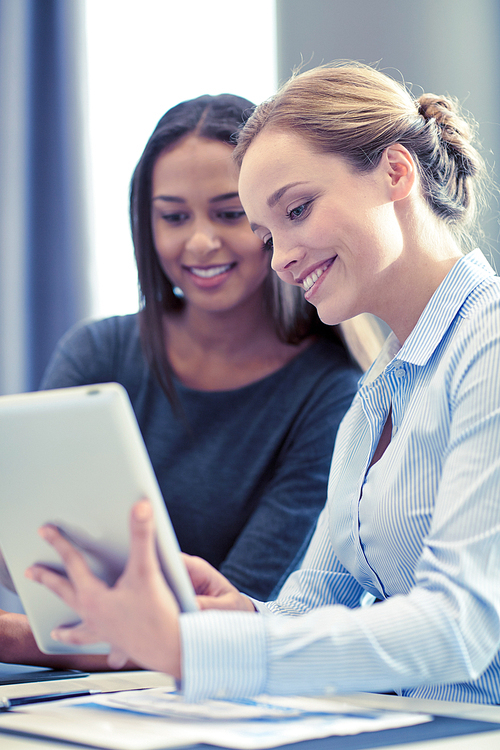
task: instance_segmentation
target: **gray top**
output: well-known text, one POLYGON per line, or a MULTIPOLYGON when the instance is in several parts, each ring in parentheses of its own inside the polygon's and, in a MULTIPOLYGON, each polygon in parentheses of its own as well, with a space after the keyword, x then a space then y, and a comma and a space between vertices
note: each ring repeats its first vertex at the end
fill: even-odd
POLYGON ((273 595, 287 576, 299 564, 325 501, 329 467, 337 428, 354 395, 360 372, 337 341, 319 339, 278 371, 248 386, 228 391, 197 391, 175 383, 185 417, 175 416, 169 402, 145 360, 141 347, 137 315, 126 315, 84 324, 69 331, 60 341, 40 385, 44 389, 113 381, 121 383, 129 394, 182 551, 201 556, 221 570, 240 590, 264 601, 273 595))

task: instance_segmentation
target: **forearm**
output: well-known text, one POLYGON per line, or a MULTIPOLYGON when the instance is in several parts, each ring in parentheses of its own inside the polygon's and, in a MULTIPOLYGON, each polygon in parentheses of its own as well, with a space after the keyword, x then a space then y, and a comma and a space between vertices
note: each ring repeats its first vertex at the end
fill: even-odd
MULTIPOLYGON (((85 671, 106 671, 110 669, 105 655, 78 655, 74 654, 62 655, 52 655, 42 653, 37 646, 26 616, 21 614, 6 612, 0 609, 0 661, 8 663, 25 664, 47 667, 67 669, 79 669, 85 671)), ((127 668, 135 668, 133 664, 128 664, 127 668)))

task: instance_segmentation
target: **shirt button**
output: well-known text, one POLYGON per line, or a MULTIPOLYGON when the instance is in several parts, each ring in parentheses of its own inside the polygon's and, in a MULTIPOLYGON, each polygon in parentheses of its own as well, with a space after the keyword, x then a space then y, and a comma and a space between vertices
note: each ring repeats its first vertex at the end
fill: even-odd
POLYGON ((396 376, 400 379, 404 378, 406 376, 406 372, 404 368, 400 368, 396 370, 396 376))

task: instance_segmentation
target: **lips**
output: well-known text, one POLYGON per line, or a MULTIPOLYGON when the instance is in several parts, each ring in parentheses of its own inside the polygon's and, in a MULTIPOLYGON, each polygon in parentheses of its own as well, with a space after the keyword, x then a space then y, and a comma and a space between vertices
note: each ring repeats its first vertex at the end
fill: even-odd
POLYGON ((301 280, 299 280, 305 292, 308 292, 321 277, 328 268, 330 268, 334 261, 337 256, 333 257, 321 265, 314 269, 314 270, 301 280))
POLYGON ((237 264, 234 263, 230 263, 221 265, 205 267, 201 266, 200 267, 194 266, 185 266, 184 268, 190 273, 199 278, 204 279, 210 279, 227 272, 237 264))

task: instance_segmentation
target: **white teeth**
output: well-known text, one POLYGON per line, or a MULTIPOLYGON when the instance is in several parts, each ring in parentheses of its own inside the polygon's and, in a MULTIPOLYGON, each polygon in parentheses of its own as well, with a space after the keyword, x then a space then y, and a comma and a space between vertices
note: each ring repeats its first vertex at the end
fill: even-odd
POLYGON ((231 268, 232 264, 225 264, 227 265, 215 266, 208 268, 189 267, 189 271, 196 276, 203 278, 211 278, 215 276, 226 272, 231 268))
POLYGON ((331 265, 333 261, 329 261, 322 266, 318 268, 302 281, 303 289, 307 292, 313 285, 331 265))

